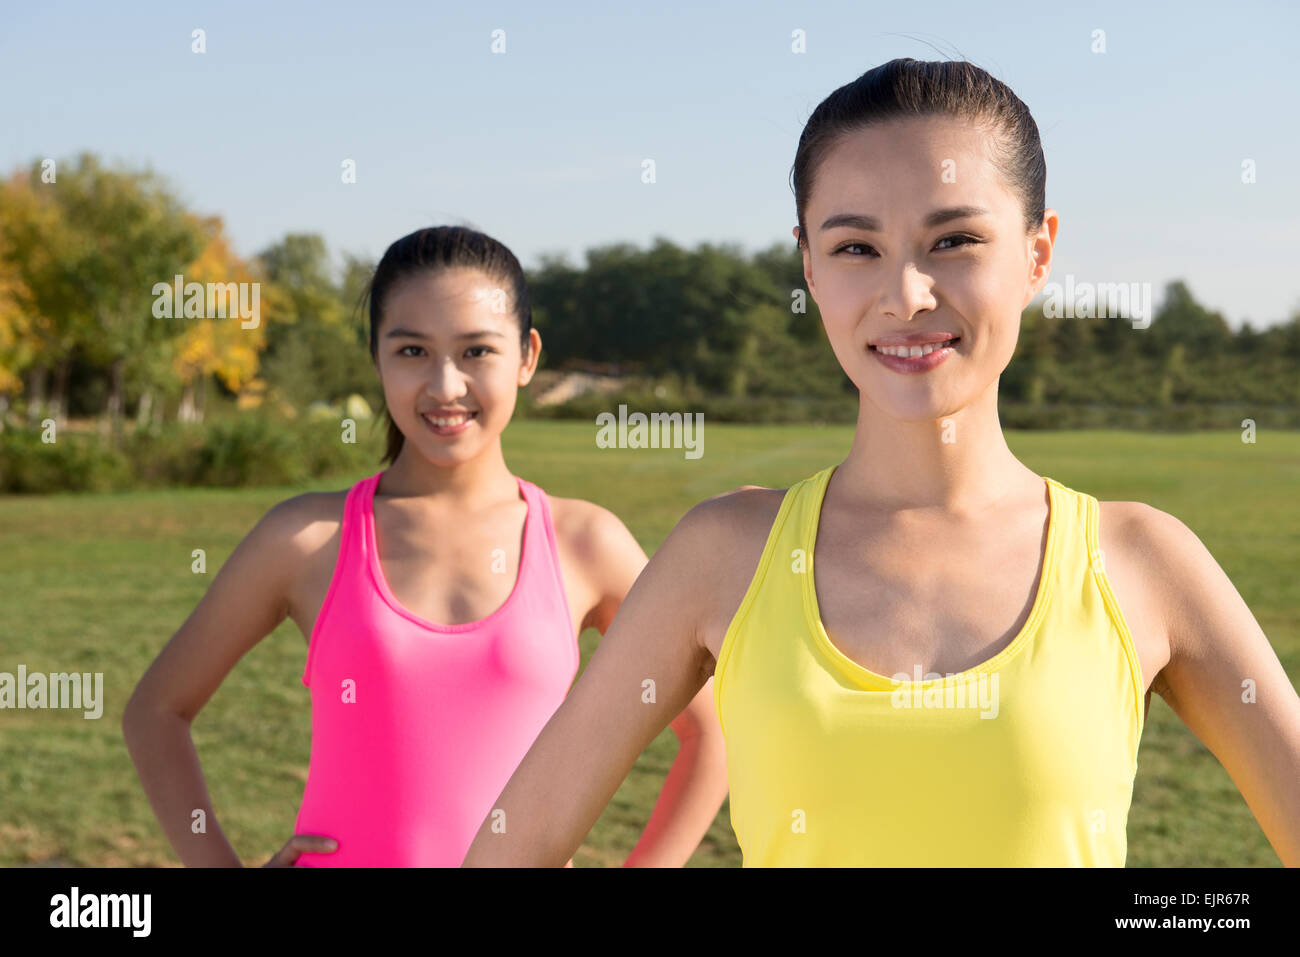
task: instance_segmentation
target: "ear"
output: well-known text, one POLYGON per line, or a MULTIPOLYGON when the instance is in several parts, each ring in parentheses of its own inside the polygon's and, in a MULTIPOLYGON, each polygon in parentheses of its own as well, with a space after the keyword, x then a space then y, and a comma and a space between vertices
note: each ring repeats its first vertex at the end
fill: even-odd
POLYGON ((535 328, 531 328, 529 336, 529 342, 527 354, 523 356, 516 384, 521 387, 526 385, 530 382, 534 375, 539 361, 542 342, 540 334, 535 328))
POLYGON ((1029 272, 1025 298, 1021 308, 1025 308, 1028 304, 1044 287, 1050 275, 1053 253, 1059 225, 1059 216, 1055 209, 1046 209, 1044 215, 1043 224, 1035 235, 1029 241, 1029 272))
POLYGON ((792 233, 794 237, 799 244, 803 260, 803 269, 805 282, 810 293, 815 301, 816 297, 815 285, 812 278, 811 263, 811 252, 809 246, 805 243, 799 243, 800 235, 800 227, 797 225, 792 228, 792 233))

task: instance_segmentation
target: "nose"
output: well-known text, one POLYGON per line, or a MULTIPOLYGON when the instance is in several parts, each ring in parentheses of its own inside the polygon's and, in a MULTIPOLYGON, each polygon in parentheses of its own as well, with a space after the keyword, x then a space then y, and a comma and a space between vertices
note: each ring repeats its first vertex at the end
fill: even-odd
POLYGON ((900 321, 909 321, 918 313, 937 309, 937 301, 932 292, 933 278, 919 270, 914 262, 905 262, 897 273, 886 280, 880 299, 880 309, 882 314, 900 321))
POLYGON ((465 377, 454 361, 448 359, 434 364, 426 383, 426 393, 432 400, 444 404, 451 404, 468 393, 465 377))

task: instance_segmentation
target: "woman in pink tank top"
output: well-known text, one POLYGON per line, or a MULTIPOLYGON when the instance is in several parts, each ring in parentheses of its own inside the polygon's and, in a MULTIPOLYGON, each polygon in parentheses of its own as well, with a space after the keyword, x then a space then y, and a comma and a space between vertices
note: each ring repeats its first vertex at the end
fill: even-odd
POLYGON ((309 776, 294 832, 330 835, 339 845, 333 854, 304 853, 295 863, 299 866, 458 866, 485 814, 539 731, 560 704, 579 669, 579 650, 565 593, 547 495, 533 483, 517 479, 527 510, 517 579, 505 603, 478 621, 449 625, 432 622, 405 608, 389 589, 379 559, 372 503, 382 472, 354 485, 347 496, 336 571, 311 638, 303 680, 312 692, 312 747, 309 776))
MULTIPOLYGON (((392 244, 376 268, 369 291, 370 350, 386 395, 388 468, 351 486, 339 510, 339 492, 300 496, 273 509, 224 566, 208 595, 139 683, 131 713, 193 715, 211 693, 213 656, 233 662, 263 635, 218 630, 219 606, 232 618, 238 604, 320 606, 311 628, 302 681, 312 692, 312 746, 307 780, 293 835, 267 866, 460 866, 479 827, 529 748, 565 697, 581 665, 576 634, 587 625, 603 631, 647 558, 617 517, 587 501, 549 498, 539 486, 509 473, 499 439, 541 354, 521 267, 505 245, 461 226, 419 230, 392 244), (300 585, 266 583, 310 580, 285 569, 305 562, 292 550, 323 527, 336 530, 337 555, 324 596, 300 585)), ((726 795, 725 756, 708 685, 672 722, 682 741, 677 763, 645 834, 625 865, 683 865, 709 827, 726 795)), ((177 724, 141 719, 126 728, 128 743, 158 818, 185 864, 240 863, 218 829, 198 837, 183 826, 190 809, 209 804, 196 762, 181 760, 191 743, 174 740, 177 724), (165 764, 145 756, 155 751, 173 758, 165 764)))

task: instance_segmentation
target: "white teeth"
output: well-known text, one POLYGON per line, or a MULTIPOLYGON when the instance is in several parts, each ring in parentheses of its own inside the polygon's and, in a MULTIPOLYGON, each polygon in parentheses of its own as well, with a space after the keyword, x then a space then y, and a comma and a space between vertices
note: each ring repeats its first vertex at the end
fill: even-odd
POLYGON ((948 340, 942 343, 935 343, 922 346, 877 346, 877 351, 883 354, 911 358, 923 356, 951 344, 952 340, 948 340))
POLYGON ((464 414, 451 418, 441 418, 425 415, 424 418, 432 424, 438 427, 450 427, 458 425, 468 420, 471 416, 468 414, 464 414))

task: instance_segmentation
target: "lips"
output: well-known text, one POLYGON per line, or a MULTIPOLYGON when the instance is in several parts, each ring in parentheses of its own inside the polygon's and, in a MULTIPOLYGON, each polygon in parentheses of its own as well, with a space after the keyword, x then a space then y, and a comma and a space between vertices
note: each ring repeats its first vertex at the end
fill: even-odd
POLYGON ((917 358, 943 348, 953 346, 960 340, 957 336, 943 339, 937 339, 925 342, 915 342, 903 344, 888 344, 880 343, 872 345, 871 349, 882 354, 903 357, 917 358))
POLYGON ((937 368, 956 353, 956 347, 961 338, 940 334, 924 334, 912 337, 910 342, 892 342, 885 340, 871 344, 869 348, 870 353, 889 370, 906 375, 925 373, 937 368))
POLYGON ((947 346, 954 346, 961 340, 958 334, 946 331, 933 331, 881 336, 869 343, 869 349, 880 354, 908 358, 917 358, 947 346))
POLYGON ((455 429, 464 425, 477 417, 478 411, 458 410, 438 410, 440 411, 421 413, 422 418, 436 430, 442 430, 455 429))
POLYGON ((456 410, 452 411, 443 410, 436 412, 422 412, 420 416, 424 423, 435 436, 459 436, 478 416, 478 412, 468 412, 464 410, 456 410))

